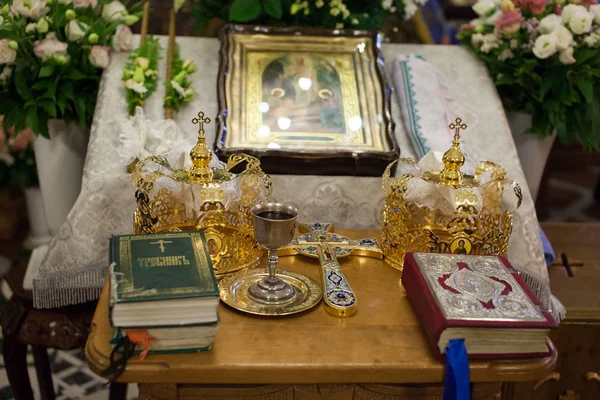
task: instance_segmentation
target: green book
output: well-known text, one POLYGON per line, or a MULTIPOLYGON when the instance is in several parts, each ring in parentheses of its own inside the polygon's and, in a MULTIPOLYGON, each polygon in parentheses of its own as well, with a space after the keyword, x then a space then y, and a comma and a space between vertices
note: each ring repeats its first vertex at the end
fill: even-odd
POLYGON ((203 232, 162 233, 139 235, 123 235, 110 237, 110 316, 113 326, 121 328, 176 327, 214 323, 218 320, 216 312, 219 296, 217 283, 203 232))

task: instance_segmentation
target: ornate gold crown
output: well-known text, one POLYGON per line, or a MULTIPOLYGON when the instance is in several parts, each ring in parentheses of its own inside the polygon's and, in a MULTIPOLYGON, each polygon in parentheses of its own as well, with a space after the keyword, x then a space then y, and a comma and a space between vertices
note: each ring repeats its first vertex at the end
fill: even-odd
POLYGON ((134 233, 151 233, 165 231, 174 232, 188 230, 204 230, 209 251, 217 277, 246 268, 250 268, 259 263, 263 251, 253 237, 253 220, 250 209, 255 204, 268 199, 272 193, 271 178, 261 170, 259 159, 243 154, 235 154, 229 158, 226 168, 222 169, 209 167, 213 155, 206 146, 204 124, 210 123, 210 119, 201 112, 191 121, 199 126, 198 141, 189 154, 193 165, 188 169, 173 169, 164 156, 151 156, 137 163, 132 176, 136 189, 137 208, 134 214, 134 233), (234 174, 230 170, 246 161, 246 167, 240 174, 234 174))
POLYGON ((479 162, 473 176, 462 173, 461 169, 465 160, 459 145, 460 130, 468 128, 459 117, 448 127, 455 131, 453 143, 442 159, 444 166, 442 171, 420 171, 415 160, 409 159, 402 159, 395 161, 388 166, 383 176, 383 187, 386 197, 382 218, 382 248, 387 261, 396 268, 402 270, 404 257, 407 252, 432 252, 462 254, 506 255, 509 239, 512 229, 512 217, 522 202, 522 193, 518 184, 506 178, 506 170, 493 162, 485 161, 479 162), (390 178, 392 166, 398 162, 411 170, 394 179, 390 178), (505 196, 505 188, 509 188, 514 197, 511 204, 505 196))

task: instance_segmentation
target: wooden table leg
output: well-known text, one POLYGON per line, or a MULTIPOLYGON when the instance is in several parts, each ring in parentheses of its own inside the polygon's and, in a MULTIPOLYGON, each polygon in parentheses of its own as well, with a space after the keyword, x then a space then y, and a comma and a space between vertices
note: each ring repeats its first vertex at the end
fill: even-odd
POLYGON ((4 337, 3 348, 4 363, 7 375, 12 391, 15 400, 32 400, 34 399, 27 368, 27 346, 19 342, 15 336, 10 335, 4 337))
POLYGON ((45 346, 37 345, 33 345, 32 349, 40 393, 41 400, 55 400, 55 394, 47 349, 45 346))
POLYGON ((126 400, 127 390, 127 383, 113 382, 110 383, 109 394, 109 400, 126 400))

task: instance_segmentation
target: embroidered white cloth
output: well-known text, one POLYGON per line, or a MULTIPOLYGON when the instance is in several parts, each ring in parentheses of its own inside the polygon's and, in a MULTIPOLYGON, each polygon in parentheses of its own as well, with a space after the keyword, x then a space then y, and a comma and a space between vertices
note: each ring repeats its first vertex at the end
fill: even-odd
MULTIPOLYGON (((113 54, 112 62, 103 76, 88 149, 81 194, 65 222, 52 242, 47 256, 34 283, 34 301, 36 307, 56 307, 92 300, 99 296, 108 268, 108 236, 133 231, 132 216, 136 205, 131 177, 124 172, 129 161, 121 157, 117 149, 121 146, 119 125, 126 116, 125 96, 120 78, 127 54, 113 54)), ((509 248, 510 261, 543 283, 542 301, 549 306, 549 286, 535 211, 500 100, 484 66, 464 49, 457 46, 435 46, 384 44, 383 48, 388 74, 392 72, 392 63, 401 54, 418 54, 438 69, 447 79, 450 93, 464 109, 462 116, 469 126, 467 134, 477 138, 478 158, 496 162, 507 168, 509 177, 520 184, 524 193, 524 201, 514 220, 514 226, 509 248)), ((300 209, 301 221, 330 221, 340 228, 378 228, 384 197, 379 177, 273 175, 274 199, 292 203, 300 209)), ((216 39, 178 38, 182 57, 193 59, 201 68, 193 78, 192 86, 197 94, 196 99, 176 116, 177 125, 181 128, 191 147, 195 141, 196 131, 190 120, 201 110, 211 117, 218 113, 216 86, 219 44, 216 39)), ((397 123, 395 133, 404 157, 418 158, 402 124, 402 115, 395 95, 392 96, 392 114, 397 123)), ((159 88, 144 107, 146 116, 156 122, 162 119, 162 100, 164 96, 164 62, 160 67, 159 88)), ((207 143, 214 143, 215 129, 212 124, 207 131, 207 143)), ((166 38, 161 37, 164 52, 167 47, 166 38)))

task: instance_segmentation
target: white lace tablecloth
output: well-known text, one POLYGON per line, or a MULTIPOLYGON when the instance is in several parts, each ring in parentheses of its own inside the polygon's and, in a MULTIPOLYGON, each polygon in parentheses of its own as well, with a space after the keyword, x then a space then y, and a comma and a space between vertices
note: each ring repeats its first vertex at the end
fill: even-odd
MULTIPOLYGON (((119 144, 119 121, 126 117, 126 104, 120 76, 128 54, 115 54, 103 77, 91 134, 80 197, 50 247, 49 253, 34 282, 35 307, 55 307, 92 300, 99 296, 108 267, 108 237, 113 234, 123 234, 132 232, 132 216, 135 208, 134 189, 129 176, 122 174, 129 160, 120 159, 116 149, 119 144)), ((388 74, 395 56, 405 53, 419 54, 436 67, 447 77, 457 102, 468 107, 462 117, 469 127, 465 134, 477 138, 479 156, 507 168, 508 177, 519 183, 523 189, 524 201, 516 216, 508 254, 512 263, 541 284, 542 301, 549 306, 550 296, 548 279, 533 201, 528 190, 501 102, 484 66, 459 46, 439 46, 384 44, 383 48, 388 74)), ((302 221, 328 221, 340 228, 377 228, 384 199, 380 177, 328 176, 292 176, 272 175, 276 201, 292 203, 299 208, 302 221)), ((197 94, 196 99, 176 116, 176 121, 189 137, 190 149, 196 141, 196 128, 190 122, 200 109, 213 118, 218 112, 216 84, 219 61, 219 42, 215 39, 193 38, 178 38, 182 57, 193 59, 199 67, 192 84, 197 94)), ((146 117, 159 120, 163 118, 162 101, 164 94, 164 55, 158 89, 145 106, 146 117)), ((401 114, 394 94, 391 111, 396 122, 396 133, 403 157, 413 157, 415 153, 400 120, 401 114)), ((213 143, 216 129, 213 123, 207 131, 207 143, 213 143)), ((166 38, 162 38, 163 49, 166 53, 166 38)))

